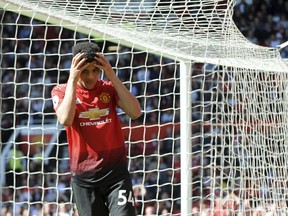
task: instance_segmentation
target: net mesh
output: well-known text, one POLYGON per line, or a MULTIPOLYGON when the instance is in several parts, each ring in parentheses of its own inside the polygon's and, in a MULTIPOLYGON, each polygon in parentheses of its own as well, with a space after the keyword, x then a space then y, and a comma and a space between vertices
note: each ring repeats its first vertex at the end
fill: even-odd
POLYGON ((233 214, 254 212, 273 213, 287 212, 287 160, 286 127, 287 115, 287 66, 281 58, 277 49, 261 47, 250 43, 241 34, 232 21, 234 1, 214 0, 196 1, 43 1, 0 1, 1 8, 1 140, 1 206, 4 213, 28 212, 33 215, 73 213, 69 168, 69 158, 64 130, 57 122, 52 108, 50 92, 53 86, 67 81, 72 56, 71 47, 77 42, 87 40, 97 41, 119 77, 127 87, 140 101, 143 113, 140 119, 131 122, 119 109, 119 115, 125 136, 130 170, 133 181, 137 215, 181 215, 212 214, 220 211, 233 214), (185 75, 188 86, 185 96, 179 94, 182 86, 180 61, 191 62, 191 69, 185 75), (180 119, 183 112, 188 112, 189 136, 184 144, 181 135, 182 123, 180 119), (182 154, 187 154, 189 162, 187 171, 189 179, 183 183, 181 170, 185 169, 182 154), (187 200, 182 200, 181 187, 187 188, 187 200), (187 96, 187 107, 181 107, 179 101, 187 96), (188 146, 188 152, 181 152, 183 145, 188 146), (188 209, 180 209, 187 203, 188 209))

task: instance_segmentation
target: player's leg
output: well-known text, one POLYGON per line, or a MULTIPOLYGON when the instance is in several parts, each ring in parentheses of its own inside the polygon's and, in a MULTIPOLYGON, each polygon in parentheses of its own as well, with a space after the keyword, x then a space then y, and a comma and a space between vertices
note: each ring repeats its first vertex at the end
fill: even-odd
POLYGON ((109 215, 107 206, 105 204, 104 198, 97 189, 93 188, 83 187, 78 185, 73 182, 71 182, 71 184, 73 192, 73 198, 76 204, 77 209, 79 216, 107 216, 109 215))
POLYGON ((132 188, 132 184, 129 172, 127 170, 127 173, 123 173, 123 179, 110 186, 110 188, 106 188, 106 189, 105 193, 108 194, 107 203, 108 208, 110 212, 110 215, 125 216, 135 216, 136 214, 136 210, 134 204, 134 197, 132 188))

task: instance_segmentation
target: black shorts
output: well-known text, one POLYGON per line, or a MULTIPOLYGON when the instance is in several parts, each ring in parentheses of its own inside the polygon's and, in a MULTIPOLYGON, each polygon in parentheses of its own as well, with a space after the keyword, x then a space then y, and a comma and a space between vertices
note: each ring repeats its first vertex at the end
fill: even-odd
POLYGON ((71 184, 73 192, 73 196, 78 212, 79 216, 127 216, 136 216, 136 211, 134 205, 134 198, 130 176, 128 170, 127 173, 123 173, 121 181, 114 182, 105 186, 93 187, 85 187, 77 185, 76 183, 72 181, 71 184))

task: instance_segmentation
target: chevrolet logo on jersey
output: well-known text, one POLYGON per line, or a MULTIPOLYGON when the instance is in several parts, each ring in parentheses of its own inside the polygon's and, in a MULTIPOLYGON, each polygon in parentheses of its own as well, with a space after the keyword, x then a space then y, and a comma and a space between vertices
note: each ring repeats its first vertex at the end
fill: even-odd
POLYGON ((89 118, 91 120, 97 120, 101 118, 99 117, 105 116, 109 114, 109 108, 105 109, 93 108, 87 111, 83 112, 80 113, 79 118, 89 118))

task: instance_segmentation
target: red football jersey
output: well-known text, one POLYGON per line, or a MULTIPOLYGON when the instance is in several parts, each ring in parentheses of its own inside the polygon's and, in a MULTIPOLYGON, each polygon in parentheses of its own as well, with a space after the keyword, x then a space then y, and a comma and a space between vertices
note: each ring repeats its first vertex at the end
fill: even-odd
MULTIPOLYGON (((76 92, 76 111, 73 123, 73 125, 69 127, 65 127, 69 146, 70 156, 70 168, 72 175, 89 176, 97 181, 97 178, 101 178, 108 173, 117 165, 126 163, 126 152, 123 133, 117 112, 117 103, 119 99, 116 91, 111 82, 99 80, 94 89, 90 90, 85 89, 77 85, 76 92), (101 173, 100 177, 95 177, 95 173, 101 173)), ((57 110, 64 97, 66 88, 66 84, 61 84, 54 87, 52 91, 52 96, 54 109, 57 110)))

